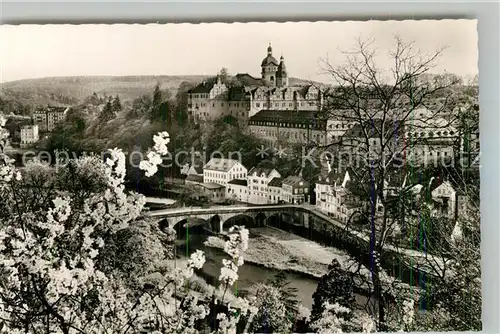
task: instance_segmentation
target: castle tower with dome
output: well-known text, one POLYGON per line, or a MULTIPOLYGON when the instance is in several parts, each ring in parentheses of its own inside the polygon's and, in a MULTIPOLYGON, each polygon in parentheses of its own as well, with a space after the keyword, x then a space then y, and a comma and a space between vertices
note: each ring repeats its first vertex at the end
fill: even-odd
POLYGON ((284 87, 288 86, 288 79, 284 62, 284 58, 285 57, 281 56, 279 64, 272 54, 272 47, 270 43, 267 49, 267 56, 262 60, 261 64, 262 72, 261 70, 262 79, 266 82, 273 87, 284 87))

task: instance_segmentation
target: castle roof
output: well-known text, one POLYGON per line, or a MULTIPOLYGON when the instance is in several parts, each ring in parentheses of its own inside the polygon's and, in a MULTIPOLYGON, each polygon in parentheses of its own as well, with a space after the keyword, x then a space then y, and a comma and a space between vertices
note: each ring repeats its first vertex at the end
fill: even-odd
POLYGON ((279 64, 277 60, 273 56, 269 54, 262 60, 261 66, 273 65, 278 66, 279 64))
POLYGON ((284 57, 282 56, 281 55, 280 62, 280 63, 278 67, 278 75, 281 76, 283 75, 281 74, 285 74, 287 73, 286 66, 284 61, 284 57))
POLYGON ((230 87, 228 91, 228 96, 230 101, 240 101, 245 99, 246 95, 250 94, 246 91, 245 87, 230 87))
POLYGON ((261 78, 256 78, 247 73, 239 73, 237 74, 236 75, 236 79, 241 82, 244 86, 259 86, 263 84, 263 82, 261 78))
POLYGON ((288 122, 295 123, 303 123, 312 124, 321 122, 323 121, 317 117, 319 116, 316 111, 304 110, 296 110, 261 110, 251 117, 250 116, 250 121, 288 122))
POLYGON ((217 82, 217 78, 211 78, 202 82, 195 87, 189 90, 188 89, 188 93, 209 93, 213 87, 216 83, 217 82))

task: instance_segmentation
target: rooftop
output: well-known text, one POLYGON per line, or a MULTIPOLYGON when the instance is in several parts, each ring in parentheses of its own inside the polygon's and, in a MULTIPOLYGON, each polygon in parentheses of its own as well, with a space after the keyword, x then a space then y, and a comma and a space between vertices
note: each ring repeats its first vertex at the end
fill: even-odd
POLYGON ((272 179, 268 184, 268 186, 273 187, 281 187, 283 182, 283 179, 278 177, 276 177, 272 179))
POLYGON ((217 78, 211 78, 202 82, 195 87, 189 90, 188 93, 209 93, 210 91, 216 83, 217 82, 217 78))
POLYGON ((217 189, 224 188, 224 186, 216 183, 201 183, 200 185, 205 188, 208 189, 212 190, 217 189))
POLYGON ((29 125, 24 125, 20 128, 23 129, 27 129, 25 130, 32 129, 38 128, 38 125, 34 125, 28 124, 29 125))
POLYGON ((280 122, 303 123, 307 123, 314 124, 323 120, 318 117, 318 113, 314 111, 304 110, 262 110, 257 112, 254 116, 250 117, 250 121, 261 121, 280 122))
POLYGON ((204 170, 218 171, 227 172, 236 164, 240 162, 238 160, 230 159, 217 158, 213 158, 204 166, 204 170))
POLYGON ((325 175, 320 175, 317 180, 316 183, 321 184, 333 184, 336 182, 342 182, 344 178, 345 174, 345 172, 340 172, 332 171, 325 175))
POLYGON ((309 185, 309 183, 302 178, 298 176, 289 176, 284 180, 283 180, 282 184, 286 184, 291 186, 294 187, 308 187, 309 185))
POLYGON ((62 113, 67 111, 71 108, 70 107, 64 106, 65 107, 53 106, 46 106, 48 107, 44 107, 35 109, 34 113, 43 113, 54 112, 58 112, 62 113))
POLYGON ((260 177, 261 177, 263 173, 265 177, 267 177, 271 174, 273 170, 276 170, 273 168, 255 167, 252 167, 248 173, 249 176, 253 176, 255 172, 256 174, 256 175, 260 177))
POLYGON ((263 84, 263 82, 261 78, 256 78, 247 73, 239 73, 236 75, 236 79, 241 82, 244 86, 259 86, 263 84))

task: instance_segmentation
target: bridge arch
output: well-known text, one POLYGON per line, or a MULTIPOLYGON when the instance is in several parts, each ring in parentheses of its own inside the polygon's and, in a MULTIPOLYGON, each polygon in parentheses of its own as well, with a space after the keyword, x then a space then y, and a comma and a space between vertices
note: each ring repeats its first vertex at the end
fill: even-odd
POLYGON ((230 227, 237 225, 241 226, 245 226, 247 228, 255 227, 256 225, 254 217, 252 214, 243 213, 239 213, 229 217, 224 221, 223 225, 223 229, 224 231, 228 231, 230 227))
POLYGON ((260 227, 263 226, 267 225, 267 219, 269 215, 268 213, 262 212, 258 212, 255 217, 255 221, 256 225, 260 227))
POLYGON ((207 224, 212 231, 218 233, 222 232, 222 226, 224 222, 223 218, 218 214, 214 214, 216 215, 212 215, 207 221, 207 224))
POLYGON ((272 212, 267 218, 267 224, 275 227, 279 227, 279 225, 281 221, 281 217, 279 212, 272 212))

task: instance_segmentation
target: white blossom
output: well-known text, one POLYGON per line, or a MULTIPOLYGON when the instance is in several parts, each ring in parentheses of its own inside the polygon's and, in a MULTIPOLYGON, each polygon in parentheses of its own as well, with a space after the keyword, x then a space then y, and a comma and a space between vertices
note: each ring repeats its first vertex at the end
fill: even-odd
POLYGON ((205 262, 205 256, 203 252, 199 250, 198 249, 195 253, 191 254, 190 260, 188 265, 196 269, 201 269, 203 266, 205 262))
POLYGON ((153 148, 147 155, 147 160, 144 160, 139 163, 139 168, 144 171, 146 176, 149 177, 153 176, 158 171, 158 167, 162 162, 162 157, 169 153, 168 152, 167 145, 170 141, 168 132, 160 132, 153 137, 154 144, 153 148))
POLYGON ((168 152, 167 144, 171 141, 170 140, 168 132, 161 132, 159 133, 153 137, 154 145, 153 149, 161 155, 166 155, 168 152))

